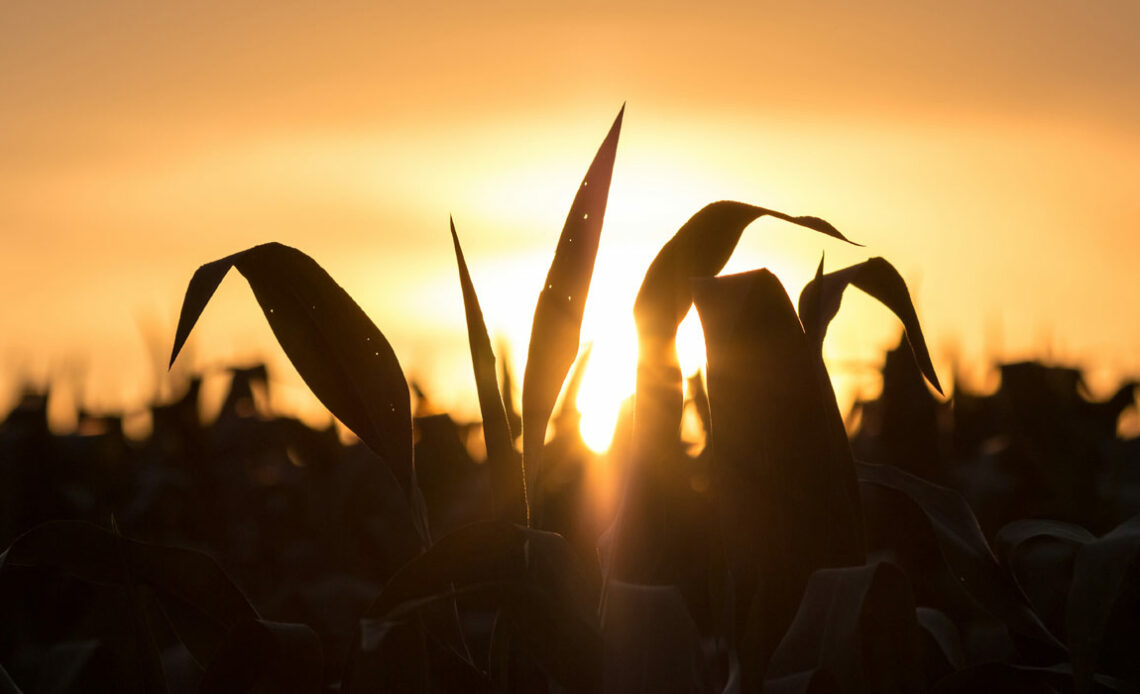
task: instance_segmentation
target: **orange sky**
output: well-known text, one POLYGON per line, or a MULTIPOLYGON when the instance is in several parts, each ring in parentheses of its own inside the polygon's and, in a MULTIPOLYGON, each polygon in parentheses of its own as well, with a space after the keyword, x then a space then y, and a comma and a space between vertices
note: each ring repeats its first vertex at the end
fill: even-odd
MULTIPOLYGON (((969 363, 1042 354, 1091 365, 1100 383, 1140 370, 1140 312, 1134 299, 1140 244, 1140 6, 1132 0, 983 2, 731 3, 697 9, 691 2, 618 3, 39 2, 11 0, 0 5, 0 390, 0 404, 9 402, 20 377, 60 378, 94 407, 137 406, 154 392, 156 371, 144 335, 167 352, 184 286, 197 265, 263 241, 278 240, 310 252, 361 303, 388 336, 407 371, 425 382, 443 405, 474 413, 460 299, 446 219, 453 212, 492 330, 522 342, 547 264, 577 183, 620 104, 628 106, 586 324, 602 372, 621 373, 633 326, 627 317, 642 273, 658 247, 701 205, 723 197, 825 218, 868 248, 852 250, 769 221, 751 227, 730 269, 771 265, 796 294, 825 250, 830 268, 883 254, 908 278, 940 369, 955 350, 969 363)), ((192 342, 191 366, 280 356, 246 286, 231 277, 207 310, 192 342)), ((829 357, 873 362, 896 335, 896 325, 872 304, 849 299, 826 344, 829 357)), ((306 395, 293 373, 280 369, 282 407, 306 407, 306 395)), ((851 393, 874 386, 866 372, 837 373, 851 393)))

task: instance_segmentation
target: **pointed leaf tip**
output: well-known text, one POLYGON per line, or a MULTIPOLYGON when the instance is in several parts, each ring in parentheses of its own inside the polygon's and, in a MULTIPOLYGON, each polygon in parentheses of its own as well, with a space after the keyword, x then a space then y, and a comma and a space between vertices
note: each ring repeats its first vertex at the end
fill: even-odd
POLYGON ((386 463, 394 478, 409 499, 411 518, 422 538, 427 538, 426 518, 411 509, 419 504, 413 460, 412 426, 408 385, 391 345, 354 300, 316 261, 293 247, 268 242, 201 266, 190 280, 176 333, 173 355, 177 356, 196 321, 230 268, 236 268, 247 280, 277 340, 304 381, 325 407, 386 463))
POLYGON ((523 428, 523 457, 527 478, 534 479, 540 461, 546 430, 554 405, 568 372, 578 353, 581 323, 594 266, 607 203, 624 109, 618 115, 594 157, 574 198, 535 309, 527 360, 523 380, 522 406, 523 428))
POLYGON ((918 317, 904 279, 890 263, 881 257, 875 257, 863 262, 831 273, 821 274, 822 262, 815 278, 808 283, 801 292, 799 303, 800 318, 809 337, 820 349, 829 324, 839 310, 844 290, 850 285, 857 287, 877 300, 894 313, 903 324, 904 332, 917 364, 924 376, 939 394, 945 395, 933 366, 918 317))
POLYGON ((476 292, 452 221, 451 230, 459 274, 468 332, 468 338, 487 451, 487 462, 492 477, 491 490, 496 517, 516 522, 525 520, 527 500, 517 453, 514 448, 506 408, 500 394, 495 365, 496 361, 476 292))

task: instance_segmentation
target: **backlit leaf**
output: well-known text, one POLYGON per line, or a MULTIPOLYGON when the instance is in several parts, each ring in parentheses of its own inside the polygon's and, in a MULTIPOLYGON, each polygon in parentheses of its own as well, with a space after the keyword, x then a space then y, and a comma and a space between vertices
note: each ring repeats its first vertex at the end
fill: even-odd
POLYGON ((492 486, 492 492, 496 517, 507 521, 524 522, 529 513, 524 507, 525 503, 521 462, 514 445, 496 374, 496 362, 476 292, 467 267, 453 221, 451 230, 463 294, 469 342, 479 402, 492 486))
POLYGON ((191 278, 182 308, 171 357, 172 365, 203 309, 230 268, 236 268, 247 280, 280 345, 303 379, 320 401, 385 463, 409 500, 409 513, 425 542, 427 537, 426 519, 420 510, 414 471, 410 398, 404 375, 391 345, 354 300, 310 257, 296 249, 276 243, 266 243, 201 266, 191 278))
POLYGON ((862 564, 865 554, 861 514, 851 452, 841 430, 838 412, 818 382, 817 359, 805 336, 787 294, 777 278, 765 269, 743 274, 694 280, 692 292, 705 335, 708 359, 707 385, 711 416, 712 487, 721 516, 737 605, 736 634, 745 640, 741 647, 744 690, 754 687, 766 661, 792 621, 809 576, 818 569, 862 564))
POLYGON ((580 328, 597 252, 624 111, 623 106, 592 162, 573 201, 535 310, 522 391, 523 459, 527 484, 533 484, 538 472, 549 419, 565 378, 579 351, 580 328))
POLYGON ((882 303, 902 321, 906 337, 920 369, 929 382, 942 394, 942 389, 932 364, 919 321, 904 280, 890 263, 881 257, 875 257, 861 263, 824 275, 822 258, 814 279, 804 287, 799 300, 799 314, 809 339, 819 348, 822 344, 828 325, 838 312, 844 291, 850 285, 857 287, 882 303))

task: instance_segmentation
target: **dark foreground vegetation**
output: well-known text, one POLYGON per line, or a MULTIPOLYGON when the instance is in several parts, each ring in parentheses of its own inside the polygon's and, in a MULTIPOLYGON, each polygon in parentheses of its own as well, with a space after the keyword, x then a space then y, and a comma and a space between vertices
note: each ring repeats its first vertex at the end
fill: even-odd
POLYGON ((554 410, 560 391, 574 389, 579 329, 602 223, 621 119, 619 114, 576 195, 536 310, 519 411, 497 366, 457 238, 453 233, 483 423, 469 427, 441 414, 413 415, 408 386, 391 346, 347 294, 313 261, 295 249, 269 243, 202 266, 190 280, 171 361, 229 269, 243 273, 285 352, 317 396, 361 441, 346 447, 335 434, 258 411, 256 391, 269 387, 263 369, 238 369, 217 421, 200 420, 196 380, 179 400, 153 408, 153 434, 144 442, 128 441, 117 419, 81 414, 78 433, 54 437, 47 428, 45 397, 30 394, 6 417, 0 434, 0 692, 823 692, 1136 691, 1140 677, 1140 441, 1116 436, 1119 414, 1135 402, 1131 383, 1105 403, 1087 399, 1078 370, 1027 363, 1001 366, 1001 389, 990 395, 942 391, 906 288, 890 264, 879 258, 815 277, 794 306, 777 279, 765 270, 717 277, 747 225, 767 215, 848 242, 826 221, 723 201, 702 209, 663 247, 646 274, 634 311, 641 343, 636 399, 607 458, 619 481, 616 507, 609 511, 587 479, 593 456, 579 438, 572 406, 554 410), (905 337, 886 357, 880 399, 858 405, 859 429, 849 440, 820 352, 826 329, 851 284, 878 299, 901 320, 905 337), (674 347, 677 326, 694 303, 706 335, 707 384, 693 378, 684 390, 674 347), (680 438, 684 408, 697 413, 708 443, 696 452, 680 438), (472 459, 470 440, 481 440, 486 459, 472 459))

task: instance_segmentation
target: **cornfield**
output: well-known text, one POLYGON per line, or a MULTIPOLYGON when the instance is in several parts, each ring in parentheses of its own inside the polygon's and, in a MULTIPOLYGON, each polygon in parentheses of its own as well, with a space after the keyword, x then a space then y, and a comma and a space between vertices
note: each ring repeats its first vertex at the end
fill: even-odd
POLYGON ((286 418, 260 419, 245 410, 265 371, 236 371, 231 396, 211 430, 196 419, 196 392, 156 410, 151 446, 132 449, 105 420, 98 435, 54 442, 30 400, 0 428, 5 509, 0 560, 0 691, 241 692, 821 692, 1132 691, 1140 686, 1140 444, 1116 437, 1115 420, 1134 400, 1131 383, 1107 403, 1083 397, 1076 370, 1025 363, 1003 366, 1001 391, 988 397, 956 390, 946 403, 906 283, 882 257, 815 275, 794 303, 768 270, 719 275, 747 227, 766 215, 846 245, 853 242, 828 222, 734 201, 717 201, 696 212, 660 250, 646 272, 633 310, 640 344, 635 401, 607 459, 617 481, 616 503, 606 507, 586 478, 592 454, 577 435, 570 407, 580 353, 580 329, 607 203, 624 109, 607 133, 575 195, 536 306, 518 408, 492 345, 454 223, 451 227, 482 426, 472 433, 445 415, 414 416, 408 382, 391 344, 357 304, 315 261, 297 249, 269 242, 202 265, 190 278, 174 339, 172 365, 222 279, 234 268, 246 278, 280 346, 315 395, 361 442, 355 446, 286 418), (883 396, 861 406, 862 428, 850 439, 821 353, 825 334, 849 286, 874 297, 900 320, 905 338, 886 360, 883 396), (707 376, 685 382, 676 354, 677 326, 695 305, 707 347, 707 376), (686 407, 696 412, 708 442, 695 453, 680 436, 686 407), (486 460, 473 461, 463 443, 468 434, 485 442, 486 460))

